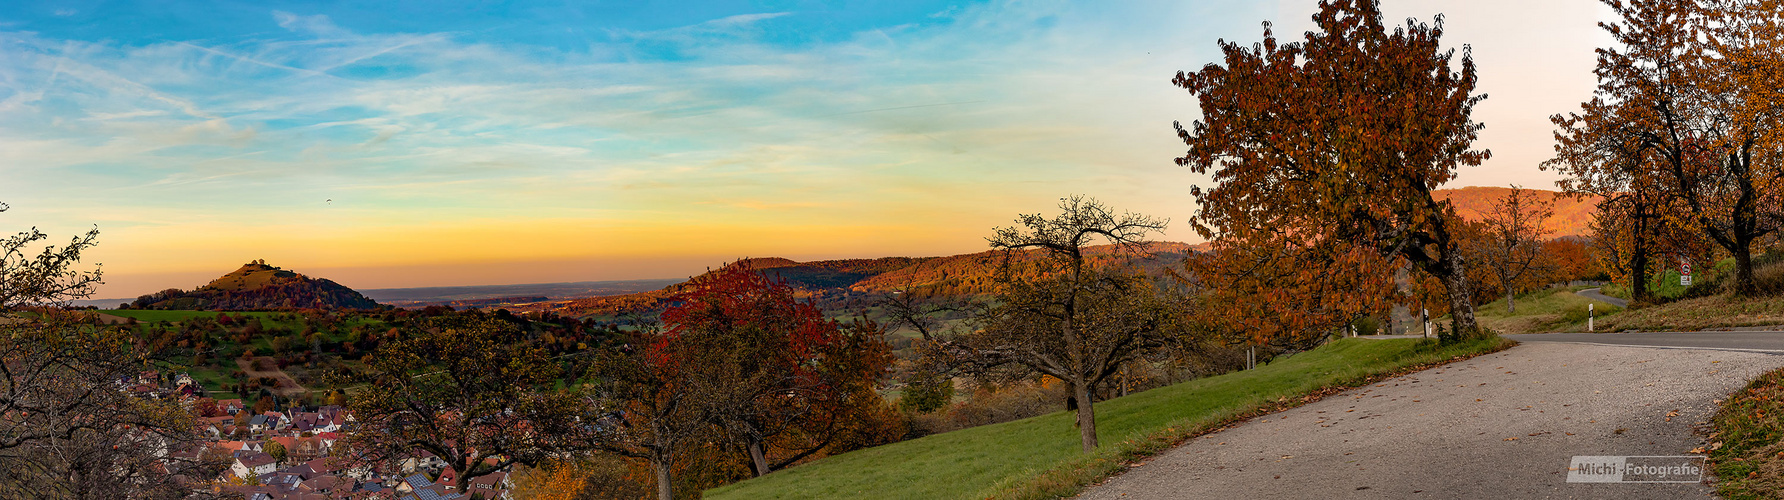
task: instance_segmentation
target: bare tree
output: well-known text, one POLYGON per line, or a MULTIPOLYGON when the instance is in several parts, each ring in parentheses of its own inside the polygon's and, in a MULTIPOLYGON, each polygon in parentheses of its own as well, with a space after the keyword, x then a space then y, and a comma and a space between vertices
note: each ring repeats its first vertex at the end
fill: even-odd
MULTIPOLYGON (((10 311, 26 305, 59 303, 92 296, 95 285, 101 283, 102 272, 97 266, 91 272, 75 270, 73 266, 79 261, 81 252, 96 245, 98 231, 96 227, 82 236, 73 238, 69 245, 60 248, 50 245, 34 256, 28 248, 35 243, 47 239, 47 235, 34 227, 0 241, 0 312, 10 311)), ((0 213, 10 208, 6 203, 0 203, 0 213)))
POLYGON ((1165 342, 1172 318, 1152 279, 1120 266, 1121 261, 1094 263, 1087 258, 1087 248, 1100 241, 1114 245, 1113 252, 1131 255, 1142 250, 1147 234, 1163 230, 1167 221, 1132 213, 1118 213, 1097 200, 1075 196, 1061 200, 1062 214, 1051 219, 1034 213, 1017 218, 1022 227, 1002 227, 989 241, 992 247, 1006 252, 996 303, 982 313, 983 327, 947 342, 947 349, 987 366, 1011 362, 1061 380, 1071 386, 1083 451, 1090 452, 1098 446, 1093 396, 1096 386, 1119 371, 1122 364, 1165 342), (1018 253, 1038 250, 1042 259, 1021 259, 1032 267, 1017 269, 1018 253))
MULTIPOLYGON (((132 395, 120 381, 134 381, 142 371, 152 369, 162 353, 140 344, 133 329, 94 326, 84 314, 41 307, 33 317, 0 317, 0 498, 188 498, 196 487, 218 476, 224 465, 221 457, 205 454, 194 417, 172 401, 132 395)), ((26 258, 25 247, 46 237, 34 228, 0 242, 5 258, 0 264, 0 313, 28 305, 52 304, 90 295, 100 273, 74 270, 82 251, 94 246, 96 229, 63 248, 48 246, 36 258, 26 258)))
POLYGON ((1552 231, 1545 227, 1546 220, 1553 215, 1552 202, 1541 200, 1534 192, 1514 186, 1512 190, 1494 204, 1479 223, 1480 235, 1467 245, 1472 260, 1485 263, 1504 292, 1508 313, 1515 313, 1515 295, 1522 289, 1523 281, 1546 270, 1549 266, 1543 258, 1541 241, 1552 231))

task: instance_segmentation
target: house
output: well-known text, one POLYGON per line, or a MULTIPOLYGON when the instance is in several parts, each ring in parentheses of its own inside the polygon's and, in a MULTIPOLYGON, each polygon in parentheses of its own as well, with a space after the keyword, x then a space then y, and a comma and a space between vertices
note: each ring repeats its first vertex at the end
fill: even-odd
POLYGON ((216 401, 218 409, 232 416, 245 409, 242 399, 226 399, 216 401))
POLYGON ((442 469, 448 465, 444 460, 425 450, 414 450, 409 458, 404 459, 400 464, 402 472, 407 473, 413 473, 419 470, 425 470, 429 471, 442 469))
POLYGON ((225 435, 227 435, 233 431, 233 418, 228 416, 220 416, 218 417, 207 417, 202 419, 208 426, 207 431, 211 434, 212 438, 220 438, 225 435))
POLYGON ((231 468, 237 477, 244 479, 270 474, 276 471, 277 461, 270 455, 258 452, 244 452, 236 455, 236 459, 231 468))
POLYGON ((285 414, 277 411, 269 411, 262 414, 268 418, 268 429, 278 429, 283 427, 290 422, 289 421, 285 414))
POLYGON ((321 438, 313 437, 302 437, 294 438, 292 443, 288 447, 289 456, 294 460, 303 461, 307 461, 327 455, 329 450, 328 446, 324 444, 321 438))
POLYGON ((259 452, 263 450, 263 444, 259 441, 219 441, 216 445, 233 453, 243 451, 259 452))
POLYGON ((474 494, 486 499, 507 499, 511 498, 512 483, 509 479, 509 472, 497 472, 471 479, 465 489, 466 493, 474 494))
POLYGON ((436 484, 445 485, 445 490, 452 490, 456 489, 458 474, 456 470, 449 468, 442 471, 439 477, 436 481, 436 484))
POLYGON ((446 489, 443 484, 435 484, 424 488, 417 489, 405 495, 397 497, 402 500, 459 500, 468 499, 471 495, 457 494, 446 489))
POLYGON ((302 477, 285 472, 275 472, 270 474, 262 475, 260 479, 261 484, 273 487, 277 489, 279 493, 290 493, 297 490, 304 481, 302 477))
POLYGON ((249 421, 249 428, 251 432, 263 432, 271 429, 272 421, 265 415, 254 415, 249 421))
POLYGON ((434 483, 423 473, 416 473, 402 479, 396 486, 397 493, 407 493, 430 486, 434 483))
POLYGON ((302 489, 307 493, 326 495, 332 495, 338 493, 348 493, 353 491, 357 485, 354 481, 334 475, 321 475, 305 480, 302 485, 302 489))
POLYGON ((390 489, 376 482, 366 482, 360 484, 354 493, 363 493, 366 497, 373 498, 388 498, 387 494, 390 489))

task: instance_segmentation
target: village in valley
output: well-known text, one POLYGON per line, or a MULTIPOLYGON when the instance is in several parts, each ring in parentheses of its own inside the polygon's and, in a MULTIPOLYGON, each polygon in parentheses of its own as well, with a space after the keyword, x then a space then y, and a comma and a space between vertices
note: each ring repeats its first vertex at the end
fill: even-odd
POLYGON ((249 500, 392 499, 404 500, 513 499, 507 471, 473 478, 460 489, 453 470, 440 458, 424 450, 416 450, 411 457, 378 466, 358 464, 330 455, 336 444, 354 427, 351 412, 342 406, 291 407, 284 411, 256 411, 241 399, 215 400, 205 397, 206 389, 188 374, 143 371, 133 379, 118 380, 119 387, 139 397, 174 400, 202 416, 201 430, 209 439, 183 452, 194 460, 204 453, 227 453, 227 471, 214 487, 217 491, 238 494, 249 500))

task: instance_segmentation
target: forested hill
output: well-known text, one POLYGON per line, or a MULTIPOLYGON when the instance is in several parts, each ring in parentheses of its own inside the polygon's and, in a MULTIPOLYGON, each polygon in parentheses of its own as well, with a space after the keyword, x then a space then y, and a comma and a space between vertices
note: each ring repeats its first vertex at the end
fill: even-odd
MULTIPOLYGON (((1538 200, 1552 203, 1554 214, 1545 221, 1545 227, 1553 231, 1547 238, 1558 238, 1572 236, 1588 236, 1587 226, 1597 209, 1597 204, 1601 197, 1595 196, 1578 197, 1565 195, 1559 192, 1536 189, 1524 189, 1535 194, 1538 200)), ((1511 188, 1470 186, 1461 188, 1433 190, 1432 196, 1439 201, 1450 200, 1456 209, 1458 215, 1467 220, 1478 220, 1510 192, 1511 188)))
MULTIPOLYGON (((783 258, 752 258, 726 264, 732 266, 747 266, 784 281, 809 297, 825 302, 890 293, 895 291, 935 296, 960 296, 986 294, 994 290, 994 278, 1004 258, 1000 251, 988 251, 944 257, 896 257, 799 262, 783 258)), ((686 285, 684 281, 656 291, 540 304, 526 307, 522 310, 543 310, 569 316, 614 315, 651 312, 660 309, 667 298, 686 285)), ((1144 254, 1134 261, 1144 272, 1162 274, 1165 268, 1178 265, 1192 250, 1191 245, 1172 242, 1150 243, 1144 254)), ((1128 257, 1117 253, 1115 246, 1088 247, 1086 253, 1092 261, 1101 262, 1128 257)), ((1014 255, 1020 261, 1039 259, 1040 251, 1026 251, 1014 255)))
POLYGON ((334 309, 338 308, 371 309, 379 307, 377 303, 354 290, 326 279, 314 278, 266 264, 256 260, 191 291, 171 289, 140 297, 130 305, 137 309, 211 310, 249 310, 306 308, 334 309))

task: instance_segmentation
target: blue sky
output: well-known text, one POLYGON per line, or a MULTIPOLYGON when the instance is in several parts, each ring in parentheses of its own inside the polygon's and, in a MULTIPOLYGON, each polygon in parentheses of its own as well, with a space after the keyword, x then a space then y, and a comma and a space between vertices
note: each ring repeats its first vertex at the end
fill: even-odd
MULTIPOLYGON (((363 288, 684 276, 740 256, 783 256, 798 259, 952 254, 980 250, 992 228, 1075 192, 1176 221, 1167 238, 1191 241, 1189 186, 1202 180, 1170 162, 1182 150, 1170 123, 1195 119, 1195 99, 1168 84, 1172 74, 1215 61, 1217 39, 1256 40, 1266 19, 1288 34, 1305 30, 1315 2, 596 2, 12 2, 0 8, 0 189, 0 229, 37 225, 62 236, 98 224, 103 241, 88 259, 106 264, 106 298, 195 285, 254 258, 363 288)), ((1391 19, 1448 14, 1447 42, 1473 44, 1489 99, 1476 111, 1494 160, 1464 172, 1458 184, 1550 187, 1554 176, 1534 168, 1550 151, 1548 115, 1569 110, 1588 97, 1598 7, 1587 1, 1399 2, 1384 6, 1391 19)))

